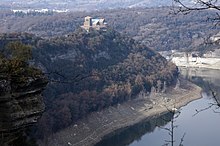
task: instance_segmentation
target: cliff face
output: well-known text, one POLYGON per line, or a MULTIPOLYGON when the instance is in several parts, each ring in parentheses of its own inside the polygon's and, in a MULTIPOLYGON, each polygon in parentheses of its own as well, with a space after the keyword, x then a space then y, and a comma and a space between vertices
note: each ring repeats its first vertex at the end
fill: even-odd
POLYGON ((26 127, 31 125, 37 122, 37 121, 41 115, 45 108, 45 106, 43 102, 43 99, 41 94, 47 83, 47 79, 42 75, 43 76, 33 77, 29 77, 25 84, 14 84, 8 80, 4 79, 0 79, 0 135, 1 133, 0 140, 0 145, 10 145, 10 143, 14 140, 18 138, 19 133, 21 133, 26 127))
MULTIPOLYGON (((93 112, 101 110, 107 107, 128 101, 137 97, 141 91, 150 92, 151 87, 155 87, 158 91, 161 90, 163 85, 171 86, 175 83, 178 75, 178 71, 175 65, 166 61, 160 54, 128 37, 121 34, 111 29, 104 31, 91 30, 88 34, 84 29, 80 29, 75 32, 66 36, 58 37, 47 39, 40 39, 23 34, 19 35, 9 34, 3 35, 2 40, 0 36, 0 46, 4 47, 8 40, 19 40, 26 44, 31 44, 33 47, 33 59, 31 63, 33 63, 49 74, 50 79, 54 82, 49 85, 45 92, 45 103, 48 108, 38 123, 36 135, 41 138, 47 137, 51 134, 64 128, 93 112)), ((29 57, 28 53, 29 47, 16 43, 11 45, 14 56, 7 61, 8 54, 6 53, 2 60, 5 74, 5 76, 10 78, 13 82, 11 93, 18 93, 16 85, 25 85, 29 75, 34 76, 39 72, 28 66, 27 60, 29 57), (18 75, 20 76, 20 79, 15 79, 18 75), (21 46, 18 51, 17 46, 21 46), (20 60, 20 65, 16 62, 20 60)), ((34 109, 31 103, 25 104, 26 111, 30 110, 29 105, 34 109)), ((25 86, 19 88, 19 93, 25 92, 25 86)), ((25 115, 21 118, 26 119, 25 115)), ((15 127, 20 127, 16 125, 15 127)))

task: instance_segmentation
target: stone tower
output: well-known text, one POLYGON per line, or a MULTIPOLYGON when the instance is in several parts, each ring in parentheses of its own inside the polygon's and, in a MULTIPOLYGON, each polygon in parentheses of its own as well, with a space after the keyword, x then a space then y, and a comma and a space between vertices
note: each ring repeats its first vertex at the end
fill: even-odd
POLYGON ((106 28, 107 22, 106 24, 105 19, 99 19, 97 18, 93 19, 92 17, 88 16, 86 16, 84 20, 84 22, 83 26, 80 27, 84 29, 88 32, 89 32, 91 28, 94 29, 99 30, 106 31, 107 26, 106 28))
POLYGON ((92 18, 88 16, 86 18, 85 16, 84 27, 88 27, 88 28, 92 26, 92 18))

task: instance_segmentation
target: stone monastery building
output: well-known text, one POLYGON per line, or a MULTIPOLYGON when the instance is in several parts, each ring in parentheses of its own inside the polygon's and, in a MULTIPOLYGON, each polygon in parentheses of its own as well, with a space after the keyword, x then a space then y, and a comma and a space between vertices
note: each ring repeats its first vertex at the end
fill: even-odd
POLYGON ((92 28, 98 30, 106 30, 107 26, 106 27, 107 23, 106 24, 105 19, 101 18, 103 19, 96 19, 98 18, 94 19, 92 17, 88 16, 86 17, 85 18, 83 27, 82 25, 81 27, 87 30, 88 31, 92 28))

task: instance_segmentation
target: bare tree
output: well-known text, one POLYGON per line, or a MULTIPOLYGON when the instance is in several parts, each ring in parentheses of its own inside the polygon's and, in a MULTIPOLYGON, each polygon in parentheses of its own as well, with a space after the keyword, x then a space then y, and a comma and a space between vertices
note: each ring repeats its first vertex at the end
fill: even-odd
POLYGON ((216 14, 215 12, 216 15, 211 18, 208 18, 208 19, 216 22, 220 22, 220 2, 217 0, 194 0, 194 4, 185 3, 187 2, 183 0, 173 0, 173 7, 174 5, 173 9, 175 14, 180 13, 187 14, 193 11, 211 10, 215 10, 216 14))
MULTIPOLYGON (((216 15, 211 18, 207 18, 217 23, 214 25, 220 25, 220 1, 218 0, 194 0, 194 4, 187 4, 186 1, 182 0, 173 0, 174 3, 173 4, 174 7, 173 8, 175 14, 181 13, 186 14, 187 14, 193 11, 213 10, 214 10, 216 15)), ((216 113, 220 113, 219 111, 215 111, 220 109, 220 102, 217 100, 216 93, 209 85, 209 89, 211 92, 212 96, 214 100, 214 102, 209 104, 209 106, 205 108, 198 110, 196 108, 196 113, 192 116, 194 116, 201 112, 211 108, 214 106, 215 106, 216 110, 212 110, 216 113)), ((209 36, 205 38, 204 41, 205 44, 212 44, 213 42, 212 40, 210 43, 210 40, 211 36, 209 36)), ((215 42, 219 44, 219 39, 216 41, 215 42)))
MULTIPOLYGON (((160 127, 159 125, 159 129, 160 128, 167 131, 170 137, 170 139, 169 140, 165 140, 165 144, 162 145, 164 146, 170 146, 168 145, 174 146, 175 142, 176 142, 174 138, 175 133, 174 133, 176 128, 179 126, 175 124, 176 119, 178 118, 181 112, 179 111, 181 110, 176 109, 175 106, 171 109, 169 109, 169 108, 165 106, 167 110, 172 116, 171 120, 169 121, 166 119, 162 119, 167 122, 170 122, 170 127, 160 127)), ((186 134, 185 132, 181 138, 180 142, 179 142, 178 146, 183 146, 183 144, 184 138, 186 134)))
POLYGON ((209 109, 213 107, 216 109, 212 111, 215 113, 220 113, 219 108, 220 110, 220 103, 218 99, 217 100, 217 95, 215 91, 209 86, 209 90, 211 91, 212 97, 214 100, 212 103, 209 103, 209 106, 199 110, 198 109, 194 110, 196 111, 196 113, 192 115, 194 116, 200 113, 201 112, 202 112, 209 109))
POLYGON ((187 4, 183 1, 185 0, 172 0, 174 1, 174 5, 177 6, 177 3, 180 11, 181 12, 187 12, 192 11, 205 10, 212 9, 220 11, 220 8, 218 0, 194 0, 194 4, 187 4))

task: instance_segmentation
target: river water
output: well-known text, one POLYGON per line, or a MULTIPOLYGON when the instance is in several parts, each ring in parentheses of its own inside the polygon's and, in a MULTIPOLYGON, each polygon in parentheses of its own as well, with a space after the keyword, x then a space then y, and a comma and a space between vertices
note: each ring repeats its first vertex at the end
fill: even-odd
POLYGON ((106 138, 95 146, 161 146, 166 144, 171 145, 169 142, 165 142, 171 140, 167 130, 165 128, 171 129, 171 119, 174 119, 174 134, 173 132, 175 143, 174 141, 174 146, 178 146, 183 138, 183 146, 220 146, 220 109, 218 109, 218 106, 214 105, 212 107, 208 108, 212 103, 215 103, 215 101, 212 97, 211 90, 215 91, 218 99, 220 96, 220 70, 196 69, 181 69, 181 73, 183 77, 188 79, 203 88, 202 98, 192 102, 185 106, 180 109, 180 113, 178 117, 173 118, 172 114, 168 113, 156 118, 146 121, 144 121, 133 126, 119 130, 112 134, 105 137, 106 138))

